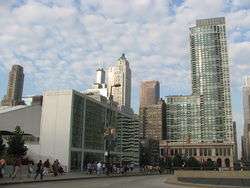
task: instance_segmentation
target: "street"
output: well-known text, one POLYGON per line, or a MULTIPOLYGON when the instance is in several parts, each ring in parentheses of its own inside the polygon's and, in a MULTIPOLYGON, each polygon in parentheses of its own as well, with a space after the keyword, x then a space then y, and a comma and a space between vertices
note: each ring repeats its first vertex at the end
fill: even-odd
POLYGON ((112 188, 110 187, 119 188, 182 188, 182 186, 173 185, 169 185, 163 182, 167 179, 168 176, 164 175, 160 176, 136 176, 130 177, 108 178, 100 178, 80 180, 66 181, 45 182, 43 183, 21 184, 2 186, 0 187, 3 188, 56 188, 112 188))

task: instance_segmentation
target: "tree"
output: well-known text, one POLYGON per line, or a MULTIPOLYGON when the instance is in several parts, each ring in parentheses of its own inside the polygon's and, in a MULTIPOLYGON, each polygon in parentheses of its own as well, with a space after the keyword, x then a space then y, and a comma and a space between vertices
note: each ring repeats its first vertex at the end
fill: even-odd
POLYGON ((5 144, 3 143, 3 139, 0 131, 0 157, 4 154, 5 148, 5 144))
POLYGON ((144 139, 140 144, 140 164, 141 166, 148 165, 159 165, 160 160, 159 149, 159 141, 152 139, 144 139))
POLYGON ((19 127, 21 126, 16 126, 15 131, 14 129, 14 134, 9 138, 8 142, 9 148, 8 146, 7 152, 8 154, 13 156, 16 157, 21 157, 25 156, 27 151, 27 147, 24 145, 25 143, 23 136, 24 134, 23 130, 19 127))
POLYGON ((184 161, 181 155, 177 154, 173 157, 172 161, 175 168, 176 167, 182 167, 182 166, 184 163, 184 161))
POLYGON ((186 162, 187 164, 186 165, 187 167, 191 167, 195 169, 200 169, 201 164, 200 163, 195 157, 189 157, 186 162))

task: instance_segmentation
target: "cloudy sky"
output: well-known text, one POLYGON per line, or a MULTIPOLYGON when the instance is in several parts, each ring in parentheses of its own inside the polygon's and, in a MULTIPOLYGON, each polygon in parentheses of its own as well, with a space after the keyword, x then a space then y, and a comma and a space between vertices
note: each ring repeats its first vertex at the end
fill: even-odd
POLYGON ((24 95, 41 94, 44 90, 61 89, 69 89, 86 90, 95 80, 95 71, 100 61, 106 67, 115 63, 122 53, 126 54, 132 70, 132 107, 138 112, 138 94, 140 81, 147 79, 155 79, 161 82, 161 96, 176 94, 191 94, 190 73, 189 34, 189 27, 194 25, 196 19, 222 16, 226 16, 230 63, 233 111, 233 116, 238 125, 238 132, 242 135, 242 108, 241 89, 243 82, 243 77, 250 74, 250 0, 244 0, 163 0, 45 0, 0 0, 0 98, 6 93, 8 71, 12 64, 20 64, 24 66, 25 72, 25 78, 24 95))

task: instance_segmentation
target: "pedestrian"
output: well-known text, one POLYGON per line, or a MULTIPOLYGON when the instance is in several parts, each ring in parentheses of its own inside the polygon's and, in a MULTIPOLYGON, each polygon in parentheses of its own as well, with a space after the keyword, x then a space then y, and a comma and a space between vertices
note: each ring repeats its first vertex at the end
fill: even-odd
POLYGON ((3 178, 5 173, 6 162, 5 159, 1 159, 0 162, 0 178, 3 178))
POLYGON ((91 166, 92 172, 92 173, 96 173, 97 165, 96 167, 96 162, 92 162, 91 166))
POLYGON ((89 161, 87 164, 87 173, 90 174, 92 173, 91 163, 89 161))
POLYGON ((102 173, 104 174, 106 170, 106 164, 104 162, 102 165, 102 173))
POLYGON ((64 170, 60 163, 58 161, 58 171, 60 175, 63 175, 64 171, 64 170))
POLYGON ((34 170, 34 162, 33 161, 29 161, 28 164, 28 172, 27 176, 28 178, 32 177, 34 170))
POLYGON ((2 160, 4 159, 1 159, 0 162, 0 178, 3 178, 3 164, 2 160))
POLYGON ((47 159, 44 163, 44 175, 47 176, 48 176, 50 171, 51 165, 49 161, 49 159, 47 159))
POLYGON ((53 164, 52 167, 54 175, 55 176, 57 176, 58 175, 59 163, 57 159, 56 159, 53 164))
POLYGON ((21 157, 17 157, 14 164, 14 172, 12 176, 12 180, 13 179, 17 177, 18 174, 20 179, 21 179, 21 168, 22 162, 21 157))
POLYGON ((133 172, 134 166, 134 164, 132 162, 129 167, 131 172, 133 172))
POLYGON ((36 174, 34 178, 36 181, 37 176, 40 175, 40 180, 44 179, 43 178, 43 165, 42 160, 39 160, 38 164, 37 165, 36 174))
POLYGON ((97 175, 99 175, 101 171, 102 167, 102 166, 101 162, 98 162, 97 165, 97 175))

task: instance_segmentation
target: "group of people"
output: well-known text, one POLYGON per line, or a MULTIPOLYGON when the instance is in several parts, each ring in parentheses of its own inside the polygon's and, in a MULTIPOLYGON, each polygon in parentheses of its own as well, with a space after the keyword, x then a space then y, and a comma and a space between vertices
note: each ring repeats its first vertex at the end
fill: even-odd
MULTIPOLYGON (((36 167, 33 161, 28 161, 27 177, 31 178, 32 176, 35 180, 40 174, 40 178, 42 181, 43 177, 43 176, 47 176, 51 174, 52 174, 55 176, 62 175, 64 172, 63 167, 62 167, 57 158, 53 163, 52 165, 49 160, 48 158, 44 163, 40 159, 39 161, 36 165, 36 167)), ((11 172, 9 168, 5 168, 7 167, 6 161, 3 159, 0 160, 0 178, 3 178, 5 174, 5 176, 10 177, 13 179, 14 179, 17 177, 21 178, 22 176, 21 165, 22 167, 22 159, 17 157, 13 165, 13 169, 11 172)))
POLYGON ((134 165, 133 163, 129 164, 121 164, 119 163, 115 164, 111 164, 100 162, 88 162, 87 165, 87 173, 90 174, 98 174, 96 175, 103 174, 122 174, 127 172, 130 171, 132 172, 134 169, 134 165))
MULTIPOLYGON (((60 164, 57 158, 51 166, 51 164, 48 158, 44 163, 40 159, 39 161, 36 168, 34 178, 35 180, 40 174, 40 178, 42 181, 43 177, 43 176, 47 176, 51 174, 53 174, 55 176, 62 175, 64 172, 63 168, 60 164)), ((33 164, 31 161, 28 165, 28 176, 31 177, 34 172, 33 164)))

